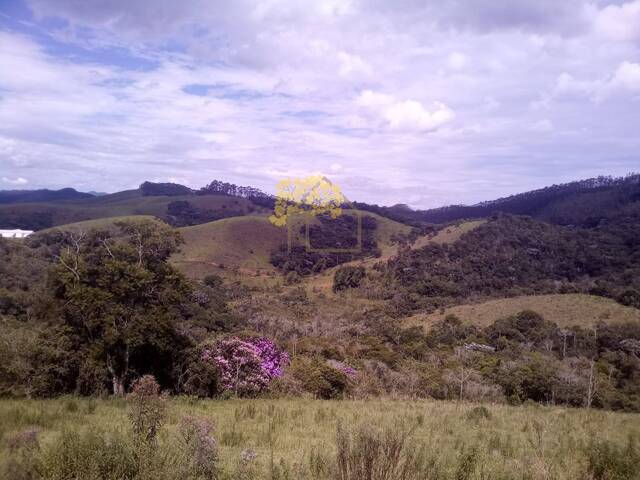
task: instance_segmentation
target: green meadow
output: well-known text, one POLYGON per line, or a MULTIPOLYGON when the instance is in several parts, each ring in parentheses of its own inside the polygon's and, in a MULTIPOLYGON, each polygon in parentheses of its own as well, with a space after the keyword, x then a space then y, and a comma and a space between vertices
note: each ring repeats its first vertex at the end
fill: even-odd
POLYGON ((165 479, 339 479, 344 480, 463 479, 640 479, 640 414, 526 405, 518 407, 433 401, 397 401, 393 400, 341 401, 262 399, 201 400, 176 396, 165 400, 166 416, 154 440, 141 444, 133 432, 128 400, 63 397, 51 400, 0 400, 0 467, 3 480, 47 478, 80 480, 144 478, 165 479), (198 425, 195 430, 185 429, 185 424, 198 425))

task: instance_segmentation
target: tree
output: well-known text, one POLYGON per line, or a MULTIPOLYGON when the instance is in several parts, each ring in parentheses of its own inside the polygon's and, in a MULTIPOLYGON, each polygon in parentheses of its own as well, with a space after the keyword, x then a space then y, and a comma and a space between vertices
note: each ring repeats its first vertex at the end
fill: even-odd
POLYGON ((221 385, 225 390, 233 391, 235 395, 251 395, 265 390, 272 380, 282 375, 282 368, 289 363, 289 357, 287 353, 278 349, 272 341, 264 338, 253 338, 244 340, 237 337, 220 338, 211 348, 204 349, 201 357, 204 362, 214 364, 219 373, 221 385))
POLYGON ((139 222, 121 222, 111 231, 94 230, 87 233, 69 233, 58 256, 58 265, 52 270, 50 284, 53 290, 54 304, 67 324, 87 347, 88 353, 100 361, 108 371, 112 382, 113 395, 123 395, 127 378, 133 367, 141 373, 152 371, 162 376, 161 370, 184 340, 175 329, 176 320, 181 317, 181 306, 188 298, 190 290, 183 276, 167 263, 170 254, 176 250, 181 240, 177 232, 154 221, 139 222))

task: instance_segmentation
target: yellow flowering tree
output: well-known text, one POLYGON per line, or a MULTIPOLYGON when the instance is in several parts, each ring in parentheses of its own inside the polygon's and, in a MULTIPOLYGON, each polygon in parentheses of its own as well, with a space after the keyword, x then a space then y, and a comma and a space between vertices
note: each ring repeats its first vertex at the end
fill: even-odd
POLYGON ((312 216, 327 214, 335 219, 342 214, 341 206, 346 200, 339 187, 322 175, 314 175, 303 178, 286 178, 277 183, 276 202, 273 215, 268 218, 274 225, 285 226, 289 217, 298 214, 304 214, 312 216))

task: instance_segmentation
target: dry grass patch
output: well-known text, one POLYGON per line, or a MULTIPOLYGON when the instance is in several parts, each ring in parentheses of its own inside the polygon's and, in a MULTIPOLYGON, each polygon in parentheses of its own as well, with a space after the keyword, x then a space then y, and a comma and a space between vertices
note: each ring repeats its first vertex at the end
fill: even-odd
POLYGON ((417 314, 406 319, 406 325, 423 325, 427 328, 451 314, 455 315, 464 322, 483 327, 492 324, 495 320, 509 316, 525 310, 533 310, 540 314, 547 320, 553 321, 561 327, 579 326, 588 327, 600 321, 611 322, 617 322, 640 321, 640 310, 621 305, 612 300, 607 298, 583 294, 551 294, 543 295, 524 296, 492 300, 481 303, 455 306, 430 314, 417 314))

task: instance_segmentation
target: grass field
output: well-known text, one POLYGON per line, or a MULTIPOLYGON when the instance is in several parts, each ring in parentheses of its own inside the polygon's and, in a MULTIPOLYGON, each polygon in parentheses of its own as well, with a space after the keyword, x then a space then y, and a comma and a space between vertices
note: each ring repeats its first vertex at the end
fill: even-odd
POLYGON ((150 215, 131 215, 127 216, 123 216, 109 217, 89 220, 62 225, 43 230, 38 231, 38 233, 49 232, 57 230, 68 231, 87 231, 91 229, 95 229, 108 228, 112 226, 117 222, 126 222, 149 221, 163 223, 165 223, 150 215))
POLYGON ((418 314, 408 318, 406 322, 411 325, 423 325, 427 327, 453 313, 464 322, 480 326, 488 326, 496 320, 526 310, 533 310, 562 327, 568 327, 576 325, 588 327, 600 321, 615 322, 640 321, 640 310, 624 306, 608 298, 582 294, 553 294, 547 295, 524 296, 492 300, 476 304, 461 305, 448 308, 443 311, 430 314, 418 314))
POLYGON ((411 248, 417 249, 425 246, 431 242, 441 244, 450 244, 454 243, 464 234, 472 230, 485 223, 486 223, 486 220, 474 220, 460 223, 456 225, 452 225, 445 227, 439 231, 433 236, 423 236, 418 238, 411 248))
POLYGON ((270 252, 286 241, 286 229, 277 227, 270 223, 267 216, 243 216, 228 218, 204 224, 179 229, 185 241, 181 248, 181 252, 172 257, 172 262, 186 274, 193 277, 201 277, 209 273, 220 273, 221 268, 237 268, 241 274, 251 275, 264 274, 275 271, 274 267, 269 263, 270 252))
MULTIPOLYGON (((218 445, 219 478, 254 479, 332 479, 355 480, 359 477, 341 475, 337 465, 338 453, 355 461, 362 460, 373 451, 378 455, 405 433, 410 433, 398 458, 420 457, 420 470, 406 477, 398 475, 365 477, 373 480, 430 479, 549 479, 570 480, 639 478, 633 462, 640 460, 636 442, 640 435, 640 415, 531 405, 519 407, 463 404, 435 401, 402 401, 232 400, 221 401, 174 398, 169 401, 168 421, 158 436, 157 456, 163 467, 151 478, 214 478, 191 476, 176 466, 175 450, 180 448, 178 426, 185 415, 203 417, 215 425, 213 435, 218 445), (339 423, 343 431, 358 432, 348 443, 342 435, 339 449, 336 440, 339 423)), ((33 427, 38 433, 39 447, 29 451, 48 478, 114 479, 119 477, 117 461, 130 449, 130 429, 125 400, 103 400, 67 397, 54 400, 0 400, 0 433, 4 438, 0 459, 6 472, 12 456, 23 455, 9 440, 16 437, 15 433, 33 427), (92 476, 89 465, 94 463, 104 469, 98 476, 92 476), (86 472, 80 477, 60 476, 73 470, 86 472)))

